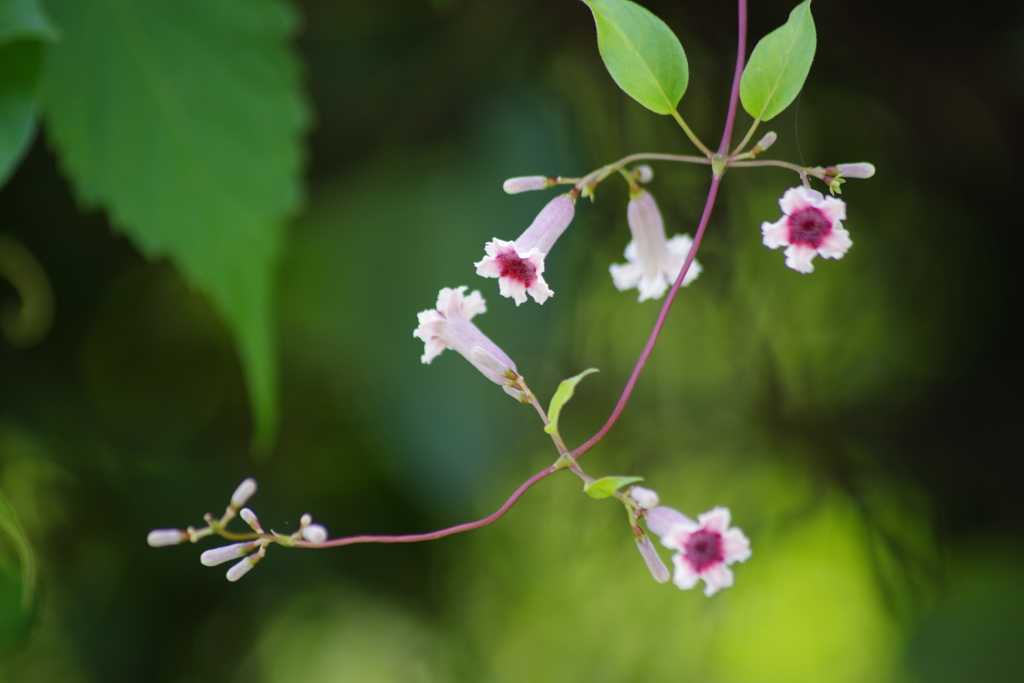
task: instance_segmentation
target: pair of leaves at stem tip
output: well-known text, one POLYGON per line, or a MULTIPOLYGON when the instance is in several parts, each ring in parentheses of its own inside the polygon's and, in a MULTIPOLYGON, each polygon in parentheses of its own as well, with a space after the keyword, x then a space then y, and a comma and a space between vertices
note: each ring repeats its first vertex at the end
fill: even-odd
MULTIPOLYGON (((655 113, 669 115, 674 113, 687 87, 689 74, 686 56, 680 41, 666 24, 648 10, 629 0, 584 0, 593 13, 596 25, 599 51, 607 69, 619 87, 638 102, 655 113)), ((740 98, 745 110, 757 121, 769 121, 793 102, 806 80, 816 48, 816 34, 810 10, 811 0, 805 0, 794 9, 785 24, 763 38, 754 49, 743 72, 740 84, 740 98)))

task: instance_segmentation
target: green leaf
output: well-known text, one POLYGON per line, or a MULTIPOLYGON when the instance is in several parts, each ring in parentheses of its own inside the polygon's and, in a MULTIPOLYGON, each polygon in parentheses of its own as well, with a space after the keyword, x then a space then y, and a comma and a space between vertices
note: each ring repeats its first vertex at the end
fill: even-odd
POLYGON ((740 97, 745 110, 757 120, 767 121, 774 117, 792 103, 801 90, 811 67, 816 47, 816 33, 810 9, 811 0, 806 0, 793 10, 785 24, 763 38, 754 49, 742 75, 740 86, 740 97))
POLYGON ((9 538, 17 553, 21 569, 21 607, 23 612, 27 613, 31 611, 35 589, 36 577, 36 565, 33 550, 13 508, 0 490, 0 531, 9 538))
POLYGON ((171 258, 188 280, 209 295, 233 331, 247 379, 257 427, 255 446, 269 448, 276 428, 276 373, 271 317, 275 274, 284 236, 284 221, 296 211, 300 198, 301 143, 307 117, 298 82, 296 61, 288 45, 296 21, 286 2, 275 0, 53 0, 47 5, 62 32, 62 42, 48 47, 40 94, 45 122, 82 204, 105 208, 111 219, 150 259, 171 258))
POLYGON ((599 50, 607 69, 620 88, 644 106, 658 114, 669 115, 675 110, 686 89, 688 82, 688 65, 685 53, 678 39, 668 26, 648 10, 628 0, 583 0, 591 9, 596 23, 599 50))
POLYGON ((28 149, 36 131, 36 110, 35 95, 42 62, 42 44, 33 40, 20 40, 0 46, 0 186, 3 186, 28 149))
POLYGON ((627 476, 606 476, 584 485, 584 492, 596 499, 600 499, 610 497, 614 495, 616 491, 622 487, 636 482, 643 481, 643 477, 627 476))
POLYGON ((590 368, 575 376, 562 381, 551 400, 548 412, 549 425, 545 426, 545 431, 549 434, 557 433, 558 429, 558 421, 562 407, 573 397, 576 386, 586 375, 600 371, 595 368, 590 368))
POLYGON ((31 38, 46 40, 52 40, 57 37, 57 33, 43 11, 37 0, 0 0, 0 43, 18 39, 31 38))

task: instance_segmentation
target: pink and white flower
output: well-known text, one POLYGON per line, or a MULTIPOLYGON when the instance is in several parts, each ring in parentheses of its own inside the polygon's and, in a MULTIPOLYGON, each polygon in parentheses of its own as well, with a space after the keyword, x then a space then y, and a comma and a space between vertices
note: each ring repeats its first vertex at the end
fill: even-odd
POLYGON ((776 223, 762 222, 763 244, 773 250, 785 245, 786 266, 802 273, 813 272, 812 260, 816 254, 826 258, 841 259, 853 244, 846 229, 840 224, 846 217, 846 205, 842 200, 824 196, 819 192, 801 186, 787 190, 778 203, 785 215, 776 223))
POLYGON ((446 348, 454 349, 468 360, 490 380, 502 386, 506 393, 518 399, 523 394, 520 390, 513 387, 513 382, 519 377, 514 362, 495 344, 481 332, 470 320, 476 315, 486 311, 485 301, 477 290, 465 296, 466 285, 455 289, 445 288, 439 291, 436 309, 418 313, 419 325, 412 335, 425 342, 425 352, 421 358, 422 362, 428 364, 446 348))
MULTIPOLYGON (((687 235, 677 235, 670 240, 666 239, 663 220, 653 197, 645 190, 641 190, 630 199, 627 211, 627 219, 633 238, 623 253, 628 263, 610 265, 610 271, 615 287, 621 291, 638 288, 640 301, 660 298, 677 278, 692 247, 692 239, 687 235)), ((681 285, 688 285, 698 276, 702 269, 698 262, 693 260, 681 285)))
POLYGON ((547 204, 520 237, 512 241, 506 241, 495 238, 485 246, 486 257, 475 264, 478 276, 499 278, 499 291, 502 296, 513 298, 517 306, 526 301, 528 292, 540 305, 554 294, 542 276, 545 269, 544 260, 558 238, 570 224, 574 214, 574 198, 568 194, 557 197, 547 204))
POLYGON ((730 511, 724 507, 717 507, 699 516, 696 522, 675 509, 660 505, 646 514, 647 525, 651 532, 659 536, 664 546, 676 551, 673 558, 675 568, 673 581, 678 588, 686 590, 695 587, 700 578, 705 582, 704 594, 710 596, 724 588, 732 586, 734 582, 733 572, 727 567, 735 562, 743 562, 751 557, 750 542, 739 528, 730 527, 730 511))

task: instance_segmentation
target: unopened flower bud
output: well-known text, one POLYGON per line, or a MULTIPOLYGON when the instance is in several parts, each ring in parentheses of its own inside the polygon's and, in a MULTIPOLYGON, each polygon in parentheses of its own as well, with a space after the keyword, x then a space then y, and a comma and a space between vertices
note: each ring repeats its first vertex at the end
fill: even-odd
POLYGON ((670 579, 670 574, 668 569, 647 536, 645 535, 637 539, 637 547, 647 566, 653 578, 659 583, 665 583, 670 579))
POLYGON ((763 136, 761 139, 750 152, 755 156, 765 151, 776 141, 777 137, 776 132, 769 132, 763 136))
POLYGON ((231 498, 231 506, 236 509, 243 507, 257 490, 257 483, 255 479, 250 477, 244 480, 236 489, 231 498))
POLYGON ((250 571, 255 564, 262 558, 262 554, 257 554, 243 559, 231 567, 226 573, 226 577, 229 581, 233 582, 237 581, 250 571))
POLYGON ((838 168, 842 177, 848 178, 865 179, 873 177, 875 173, 875 168, 872 163, 860 162, 862 163, 843 164, 839 164, 838 168))
POLYGON ((202 564, 206 566, 215 566, 235 559, 245 555, 256 547, 257 542, 248 542, 244 543, 237 543, 226 546, 211 549, 206 551, 202 554, 200 559, 202 564))
POLYGON ((517 177, 506 180, 503 185, 504 191, 509 194, 513 194, 530 191, 545 189, 553 185, 550 179, 544 176, 529 176, 525 177, 517 177))
POLYGON ((651 181, 654 176, 653 171, 649 165, 641 165, 633 168, 632 173, 633 177, 641 184, 645 184, 651 181))
POLYGON ((147 537, 148 544, 152 547, 163 547, 179 544, 190 539, 187 532, 177 529, 155 529, 150 532, 147 537))
POLYGON ((648 510, 655 508, 659 505, 659 496, 654 490, 638 486, 634 486, 630 492, 631 498, 642 508, 648 510))
POLYGON ((242 508, 239 514, 242 519, 255 531, 259 533, 263 533, 262 528, 254 512, 248 508, 242 508))
POLYGON ((312 523, 312 516, 308 513, 306 513, 301 516, 300 521, 300 529, 304 529, 312 523))
POLYGON ((328 534, 327 530, 323 525, 314 523, 309 525, 304 528, 302 534, 304 539, 312 543, 322 543, 327 540, 328 534))

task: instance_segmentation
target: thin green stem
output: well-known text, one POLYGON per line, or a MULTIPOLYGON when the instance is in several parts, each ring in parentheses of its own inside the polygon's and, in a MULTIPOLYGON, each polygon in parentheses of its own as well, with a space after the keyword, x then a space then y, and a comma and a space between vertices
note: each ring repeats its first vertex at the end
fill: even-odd
POLYGON ((713 154, 696 136, 681 116, 676 110, 672 110, 671 114, 689 138, 701 152, 709 158, 713 156, 713 154))
POLYGON ((761 121, 760 116, 753 121, 753 122, 742 140, 732 152, 731 157, 742 151, 749 142, 758 126, 761 121))

